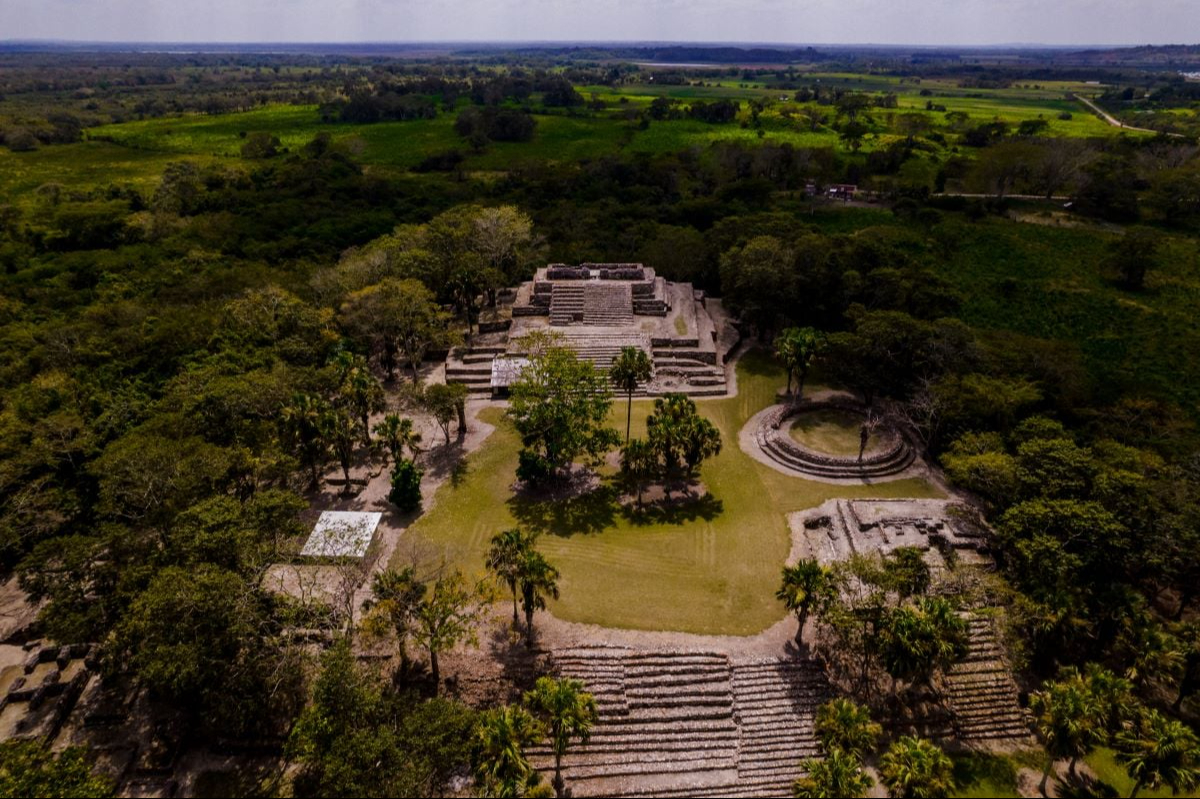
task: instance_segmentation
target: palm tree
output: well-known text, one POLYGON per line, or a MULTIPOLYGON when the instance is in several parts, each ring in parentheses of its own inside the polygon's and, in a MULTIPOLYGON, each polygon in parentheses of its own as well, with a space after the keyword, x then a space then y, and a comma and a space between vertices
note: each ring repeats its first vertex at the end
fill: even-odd
POLYGON ((802 645, 805 625, 810 612, 833 593, 832 572, 814 559, 802 559, 796 565, 783 568, 781 585, 775 596, 786 605, 785 607, 796 615, 799 625, 795 639, 798 646, 802 645))
POLYGON ((513 602, 513 627, 516 628, 519 622, 518 607, 518 584, 522 567, 536 540, 536 535, 523 532, 517 528, 496 533, 493 537, 485 560, 485 567, 508 586, 512 594, 513 602))
POLYGON ((372 374, 365 358, 343 350, 337 353, 333 361, 334 366, 338 373, 340 383, 337 400, 340 404, 344 405, 360 424, 365 445, 370 445, 369 417, 371 413, 382 411, 385 407, 383 390, 378 380, 372 374))
POLYGON ((958 616, 950 602, 940 597, 921 597, 911 604, 899 606, 886 613, 879 638, 882 665, 894 681, 905 680, 912 684, 928 683, 936 670, 947 667, 965 656, 967 651, 967 626, 965 620, 958 616))
POLYGON ((538 742, 543 736, 543 731, 533 716, 520 706, 505 706, 487 711, 482 716, 476 729, 473 756, 476 778, 489 797, 519 797, 524 795, 528 786, 536 782, 537 774, 525 755, 525 748, 538 742))
POLYGON ((297 393, 281 411, 281 420, 286 438, 290 440, 292 447, 302 462, 309 467, 311 475, 311 488, 315 489, 319 486, 320 480, 318 469, 328 455, 327 431, 329 419, 329 405, 317 395, 297 393))
POLYGON ((815 731, 827 753, 838 750, 862 759, 873 750, 882 732, 882 726, 871 720, 868 709, 848 699, 836 698, 823 704, 818 708, 815 718, 815 731))
POLYGON ((654 447, 642 439, 636 439, 627 442, 620 452, 621 473, 627 484, 635 490, 638 509, 642 508, 642 498, 646 483, 654 479, 661 471, 660 459, 654 447))
POLYGON ((1129 775, 1135 782, 1129 799, 1135 799, 1143 787, 1156 788, 1164 784, 1177 794, 1195 788, 1200 782, 1200 741, 1192 730, 1183 723, 1166 717, 1154 710, 1147 710, 1134 728, 1119 733, 1115 740, 1118 760, 1123 763, 1129 775))
POLYGON ((342 469, 345 482, 343 490, 343 494, 349 494, 351 490, 350 470, 353 460, 353 456, 358 437, 358 422, 346 408, 336 407, 329 410, 324 423, 327 437, 335 455, 342 469))
POLYGON ((642 348, 631 346, 624 346, 609 370, 609 378, 616 386, 627 394, 627 420, 626 443, 630 439, 632 404, 633 394, 640 385, 649 381, 652 373, 651 360, 642 348))
POLYGON ((542 725, 554 753, 555 763, 554 787, 556 795, 560 797, 564 794, 561 770, 561 761, 572 741, 577 739, 581 745, 586 745, 597 716, 596 704, 592 695, 585 692, 583 682, 565 678, 540 677, 536 682, 533 690, 526 693, 524 698, 525 704, 542 725))
POLYGON ((902 736, 892 744, 881 759, 879 769, 881 780, 888 791, 889 796, 895 799, 937 799, 948 796, 954 786, 952 761, 943 751, 929 740, 906 736, 902 736))
POLYGON ((373 431, 390 457, 393 465, 403 459, 405 449, 407 449, 411 457, 415 459, 421 439, 420 433, 415 432, 412 420, 395 414, 388 414, 374 426, 373 431))
POLYGON ((533 619, 535 611, 546 608, 546 597, 557 599, 559 595, 557 584, 559 573, 557 569, 549 564, 538 551, 530 549, 521 563, 518 580, 521 591, 521 600, 526 619, 526 648, 533 648, 533 619))
POLYGON ((1030 695, 1030 708, 1034 715, 1034 726, 1049 756, 1040 785, 1041 793, 1047 796, 1047 784, 1055 759, 1070 758, 1069 771, 1074 776, 1077 761, 1104 740, 1102 711, 1099 703, 1084 679, 1077 674, 1067 674, 1065 680, 1044 682, 1043 689, 1030 695))
MULTIPOLYGON (((1085 668, 1084 676, 1088 690, 1095 699, 1100 720, 1099 725, 1106 734, 1110 734, 1124 727, 1125 723, 1136 718, 1139 710, 1139 704, 1133 693, 1133 687, 1130 681, 1095 663, 1089 663, 1085 668)), ((1073 672, 1066 670, 1066 675, 1073 672)))
POLYGON ((406 674, 410 665, 407 650, 407 641, 417 618, 428 587, 417 578, 414 567, 408 566, 401 570, 387 569, 375 575, 372 581, 373 599, 365 600, 362 608, 370 613, 368 619, 386 619, 397 639, 399 650, 401 675, 406 674))
POLYGON ((799 799, 858 799, 866 794, 874 784, 872 779, 863 771, 861 761, 852 755, 835 748, 823 759, 810 758, 803 761, 801 765, 806 775, 793 783, 793 795, 799 799))
POLYGON ((822 333, 811 327, 789 328, 782 331, 775 340, 775 353, 787 370, 787 392, 790 396, 793 376, 798 376, 798 388, 795 399, 800 399, 810 366, 825 344, 825 339, 822 333))

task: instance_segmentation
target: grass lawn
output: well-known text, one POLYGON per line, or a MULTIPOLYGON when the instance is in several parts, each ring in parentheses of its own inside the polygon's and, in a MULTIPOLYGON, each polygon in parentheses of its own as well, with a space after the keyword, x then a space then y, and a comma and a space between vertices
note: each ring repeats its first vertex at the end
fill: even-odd
MULTIPOLYGON (((1095 794, 1099 796, 1114 796, 1125 797, 1129 796, 1134 786, 1124 767, 1117 761, 1113 750, 1103 747, 1097 749, 1084 760, 1103 784, 1095 794), (1104 790, 1106 786, 1116 793, 1104 790)), ((1170 797, 1175 795, 1167 787, 1154 790, 1143 788, 1139 793, 1139 797, 1170 797)))
MULTIPOLYGON (((789 429, 789 433, 794 440, 811 450, 839 457, 857 456, 860 444, 860 432, 863 421, 861 416, 835 409, 826 409, 805 413, 797 417, 789 429)), ((880 442, 878 438, 873 438, 868 442, 866 454, 871 454, 879 449, 880 442)))
MULTIPOLYGON (((836 497, 937 496, 937 489, 921 480, 905 480, 869 486, 835 486, 786 476, 754 461, 737 447, 737 432, 749 417, 773 402, 774 394, 785 383, 782 371, 765 355, 751 353, 738 364, 738 397, 699 401, 700 410, 720 428, 724 444, 722 453, 701 468, 709 497, 670 513, 644 518, 625 514, 616 500, 616 490, 606 485, 586 497, 564 502, 537 502, 512 496, 519 440, 498 409, 488 409, 483 417, 498 427, 480 449, 468 458, 464 475, 440 488, 435 507, 412 526, 407 534, 438 549, 470 573, 481 573, 484 552, 493 533, 517 525, 543 532, 539 547, 561 572, 561 599, 551 605, 554 613, 562 619, 626 628, 671 630, 712 634, 755 634, 785 615, 774 596, 779 570, 790 548, 785 515, 836 497)), ((634 435, 640 435, 651 403, 637 402, 634 409, 634 435)), ((618 400, 611 413, 614 427, 623 427, 625 408, 618 400)))
POLYGON ((1020 797, 1017 787, 1017 771, 1019 767, 1012 759, 1002 756, 979 753, 951 754, 954 765, 954 776, 957 789, 951 794, 956 797, 1020 797))

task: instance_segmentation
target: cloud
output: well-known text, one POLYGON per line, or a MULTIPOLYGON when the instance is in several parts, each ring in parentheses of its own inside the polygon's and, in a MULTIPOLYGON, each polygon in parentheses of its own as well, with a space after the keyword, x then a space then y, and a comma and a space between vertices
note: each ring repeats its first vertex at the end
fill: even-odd
POLYGON ((1200 16, 1190 0, 636 0, 283 0, 0 0, 1 35, 7 38, 45 38, 101 41, 246 42, 627 40, 917 44, 1001 44, 1010 43, 1095 44, 1200 42, 1200 16))

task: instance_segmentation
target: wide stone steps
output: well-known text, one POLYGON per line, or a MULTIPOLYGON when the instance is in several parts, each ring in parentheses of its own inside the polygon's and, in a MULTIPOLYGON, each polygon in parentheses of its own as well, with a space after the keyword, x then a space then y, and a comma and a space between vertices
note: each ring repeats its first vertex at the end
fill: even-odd
POLYGON ((857 479, 890 476, 902 472, 911 465, 915 457, 911 448, 905 447, 896 451, 893 457, 872 462, 868 461, 846 465, 828 463, 806 456, 797 449, 779 445, 771 437, 763 437, 760 441, 762 447, 778 460, 794 469, 813 475, 834 478, 848 478, 857 479))
POLYGON ((963 613, 968 625, 968 653, 965 659, 952 667, 944 677, 943 692, 953 713, 953 736, 960 741, 986 743, 1026 742, 1031 738, 1027 713, 1020 705, 1017 687, 1005 662, 1003 649, 996 639, 994 627, 989 619, 973 614, 963 613))
MULTIPOLYGON (((789 796, 791 783, 801 775, 800 760, 821 753, 812 727, 815 708, 831 694, 821 668, 806 661, 768 660, 734 664, 722 654, 697 652, 641 652, 603 647, 583 647, 554 653, 553 664, 560 674, 582 680, 598 700, 599 717, 588 744, 571 751, 564 760, 564 776, 575 796, 789 796)), ((549 748, 541 747, 531 751, 536 766, 545 769, 553 763, 549 748)))

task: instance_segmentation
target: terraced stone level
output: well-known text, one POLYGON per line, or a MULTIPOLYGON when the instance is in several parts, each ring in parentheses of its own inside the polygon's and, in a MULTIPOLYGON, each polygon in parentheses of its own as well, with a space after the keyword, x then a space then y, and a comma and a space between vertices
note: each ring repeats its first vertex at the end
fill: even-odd
MULTIPOLYGON (((821 667, 811 662, 770 660, 733 663, 723 653, 639 651, 621 648, 583 647, 554 653, 554 666, 562 675, 582 680, 598 702, 599 720, 588 745, 568 754, 564 762, 564 777, 576 796, 789 796, 791 783, 801 775, 799 760, 818 753, 812 726, 816 706, 830 695, 821 667)), ((547 748, 533 751, 534 763, 548 772, 554 760, 547 748)))
POLYGON ((1020 705, 1018 690, 997 639, 992 619, 975 614, 964 614, 969 626, 969 651, 964 661, 952 667, 944 679, 944 690, 954 717, 954 737, 963 743, 986 746, 1031 743, 1030 722, 1026 710, 1020 705))

